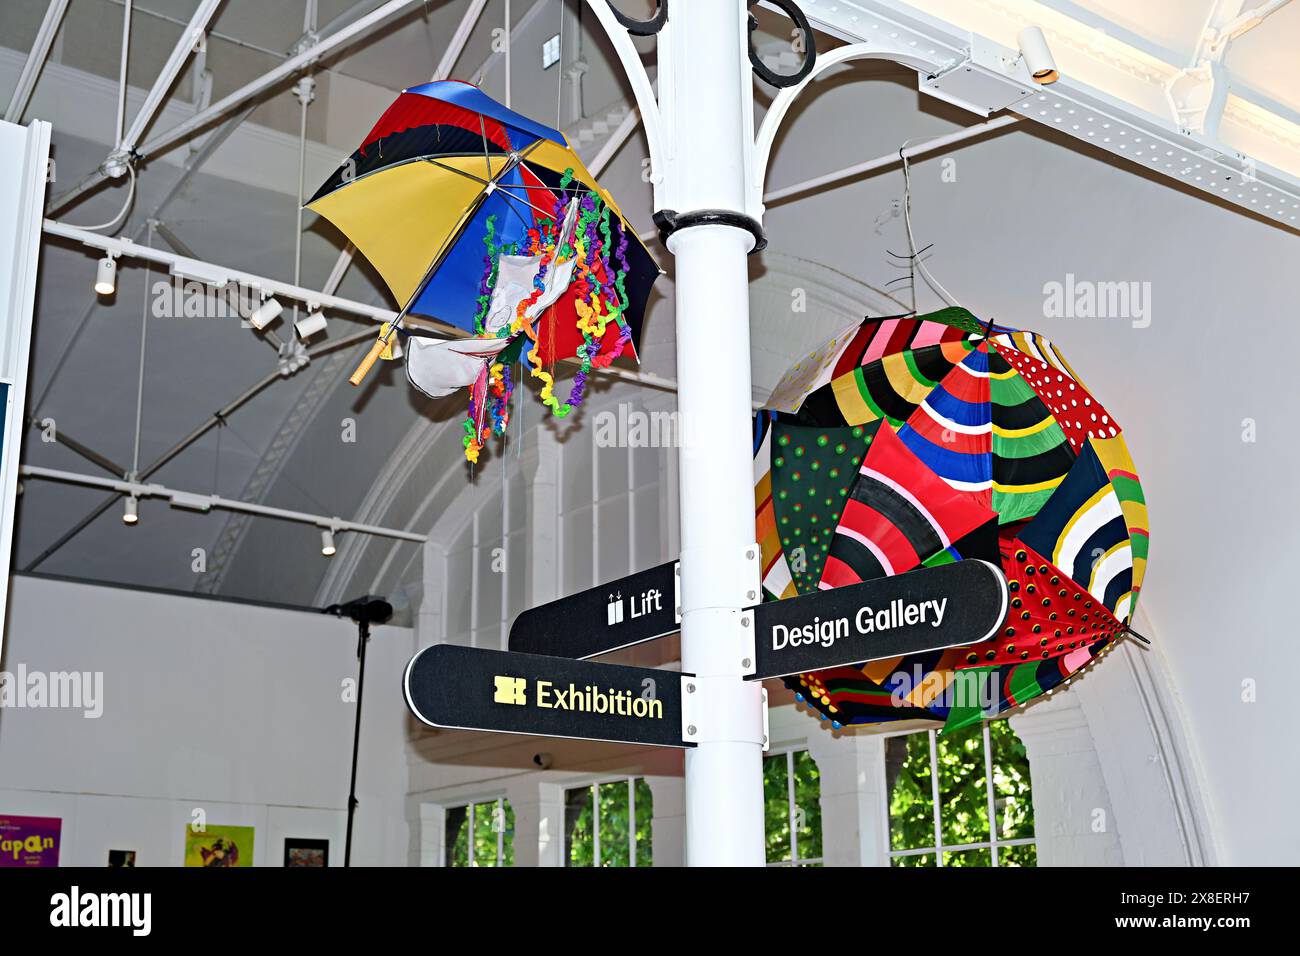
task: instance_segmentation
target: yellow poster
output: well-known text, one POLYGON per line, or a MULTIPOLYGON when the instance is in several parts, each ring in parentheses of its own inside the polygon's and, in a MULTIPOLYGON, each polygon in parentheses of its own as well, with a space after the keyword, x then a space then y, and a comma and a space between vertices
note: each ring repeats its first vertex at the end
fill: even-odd
POLYGON ((254 827, 242 826, 219 826, 209 825, 197 833, 191 826, 186 828, 186 848, 184 862, 184 867, 253 867, 254 827))

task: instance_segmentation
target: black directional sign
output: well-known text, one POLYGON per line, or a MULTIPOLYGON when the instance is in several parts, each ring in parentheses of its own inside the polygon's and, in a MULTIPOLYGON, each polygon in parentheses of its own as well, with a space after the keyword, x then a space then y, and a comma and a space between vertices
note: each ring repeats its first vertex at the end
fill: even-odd
POLYGON ((590 739, 676 747, 695 746, 682 740, 681 673, 444 644, 423 648, 408 664, 404 679, 406 702, 416 717, 430 726, 544 736, 590 739))
POLYGON ((964 560, 949 564, 763 604, 753 609, 755 624, 755 674, 748 676, 752 680, 793 674, 975 643, 990 638, 1003 623, 1008 609, 1008 588, 1001 570, 986 561, 964 560))
POLYGON ((585 659, 677 632, 680 628, 678 589, 678 562, 671 562, 523 612, 513 622, 509 637, 510 651, 585 659))

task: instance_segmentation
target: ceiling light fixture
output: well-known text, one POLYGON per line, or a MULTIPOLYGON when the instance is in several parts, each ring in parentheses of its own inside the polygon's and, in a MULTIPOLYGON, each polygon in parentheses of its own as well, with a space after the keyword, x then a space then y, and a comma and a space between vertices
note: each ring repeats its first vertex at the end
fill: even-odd
POLYGON ((98 295, 105 296, 110 296, 114 294, 116 286, 116 265, 115 258, 111 255, 106 255, 98 262, 96 278, 93 288, 98 295))
POLYGON ((124 510, 122 519, 123 523, 129 526, 137 524, 139 520, 138 505, 138 500, 135 496, 130 496, 125 499, 124 510))
POLYGON ((1050 84, 1059 79, 1058 70, 1042 29, 1037 26, 1027 26, 1018 33, 1017 40, 1022 58, 1034 81, 1042 85, 1050 84))
POLYGON ((336 554, 336 547, 332 530, 328 528, 322 530, 321 535, 321 542, 322 540, 321 551, 322 555, 326 557, 331 557, 336 554))
POLYGON ((264 300, 248 317, 248 322, 254 329, 261 331, 278 318, 283 310, 282 306, 273 296, 264 300))
POLYGON ((309 313, 295 323, 295 330, 299 339, 305 341, 315 335, 325 332, 327 328, 327 321, 322 312, 317 309, 313 311, 309 305, 309 313))

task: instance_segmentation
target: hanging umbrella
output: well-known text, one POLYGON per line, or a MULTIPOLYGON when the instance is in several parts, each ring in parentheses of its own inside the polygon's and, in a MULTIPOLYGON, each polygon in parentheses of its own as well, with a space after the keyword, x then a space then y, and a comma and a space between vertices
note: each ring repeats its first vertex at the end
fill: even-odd
MULTIPOLYGON (((645 306, 659 269, 610 196, 600 188, 562 134, 507 109, 474 86, 456 81, 436 81, 404 91, 382 116, 360 146, 314 194, 306 206, 335 224, 372 263, 402 307, 399 317, 423 316, 488 341, 472 349, 442 348, 408 328, 408 378, 431 394, 470 384, 471 410, 466 439, 467 454, 474 460, 487 432, 504 430, 511 387, 508 363, 524 358, 543 385, 542 398, 557 416, 582 402, 587 373, 625 354, 635 358, 645 306), (554 396, 553 364, 570 358, 581 365, 567 402, 554 396)), ((378 342, 352 380, 357 383, 379 355, 378 342)))
MULTIPOLYGON (((764 548, 765 589, 769 598, 839 586, 965 558, 1000 561, 1012 592, 1008 617, 998 635, 988 642, 787 679, 802 699, 839 726, 919 715, 945 719, 949 731, 1023 703, 1068 679, 1128 631, 1146 563, 1147 521, 1143 493, 1119 426, 1089 392, 1055 346, 1038 334, 981 323, 963 309, 949 309, 926 316, 869 319, 790 371, 775 392, 786 410, 770 413, 769 434, 779 423, 870 430, 871 440, 837 518, 815 582, 785 573, 789 555, 764 548)), ((756 479, 763 470, 761 446, 756 457, 756 479)), ((760 507, 758 525, 762 542, 765 518, 760 507)))

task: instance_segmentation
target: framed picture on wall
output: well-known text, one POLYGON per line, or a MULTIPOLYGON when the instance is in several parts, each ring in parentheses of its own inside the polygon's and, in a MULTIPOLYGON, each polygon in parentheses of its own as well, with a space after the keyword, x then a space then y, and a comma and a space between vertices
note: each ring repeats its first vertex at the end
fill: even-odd
POLYGON ((0 814, 0 867, 58 867, 61 826, 61 818, 32 817, 0 814))
POLYGON ((218 826, 210 825, 198 833, 187 825, 184 863, 185 867, 215 868, 252 867, 255 828, 244 826, 218 826))
POLYGON ((328 866, 329 841, 325 839, 295 838, 286 838, 284 845, 284 867, 301 867, 322 868, 328 866))
POLYGON ((137 854, 135 850, 122 850, 110 849, 108 855, 108 861, 107 866, 110 868, 134 868, 136 865, 136 856, 137 854))

